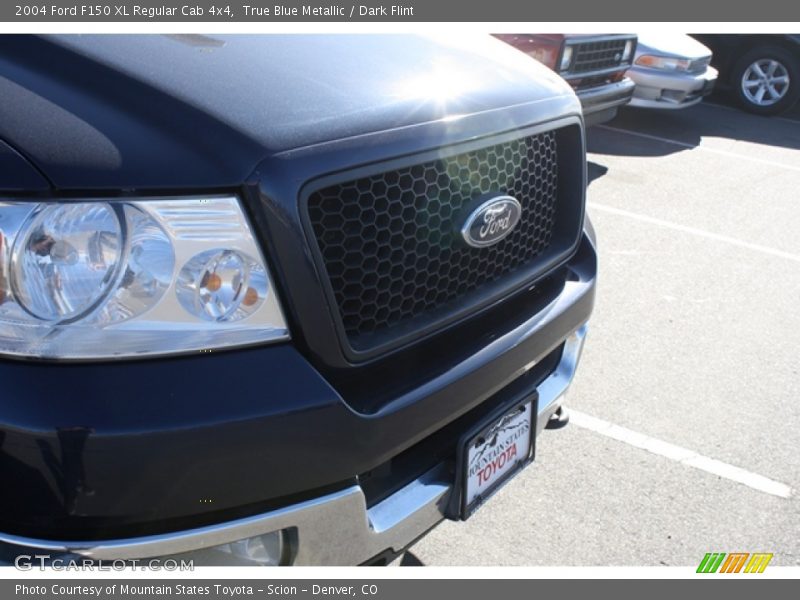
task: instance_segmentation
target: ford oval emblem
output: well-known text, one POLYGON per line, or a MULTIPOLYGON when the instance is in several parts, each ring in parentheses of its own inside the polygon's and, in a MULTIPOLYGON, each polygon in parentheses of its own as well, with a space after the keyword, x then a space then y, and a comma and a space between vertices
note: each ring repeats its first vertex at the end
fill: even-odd
POLYGON ((522 208, 519 202, 515 198, 505 195, 494 196, 483 202, 469 214, 461 230, 462 238, 472 247, 485 247, 497 243, 511 234, 521 217, 522 208))

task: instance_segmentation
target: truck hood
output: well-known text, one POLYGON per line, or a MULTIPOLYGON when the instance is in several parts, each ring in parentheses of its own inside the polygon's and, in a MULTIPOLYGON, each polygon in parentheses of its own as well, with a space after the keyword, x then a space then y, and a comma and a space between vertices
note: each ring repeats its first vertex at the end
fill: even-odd
POLYGON ((564 81, 523 54, 488 36, 441 39, 394 35, 316 35, 206 36, 100 35, 51 37, 0 36, 0 138, 28 159, 59 189, 110 189, 227 187, 241 184, 263 158, 310 145, 572 94, 564 81))

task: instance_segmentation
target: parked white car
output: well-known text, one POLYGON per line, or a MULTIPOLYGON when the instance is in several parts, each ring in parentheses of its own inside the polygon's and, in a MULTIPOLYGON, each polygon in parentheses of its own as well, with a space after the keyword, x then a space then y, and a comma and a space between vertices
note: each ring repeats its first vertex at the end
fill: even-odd
POLYGON ((633 64, 626 74, 637 84, 630 105, 644 108, 675 109, 688 107, 698 103, 713 90, 718 74, 717 70, 710 66, 712 52, 704 45, 687 35, 670 33, 640 34, 633 64))

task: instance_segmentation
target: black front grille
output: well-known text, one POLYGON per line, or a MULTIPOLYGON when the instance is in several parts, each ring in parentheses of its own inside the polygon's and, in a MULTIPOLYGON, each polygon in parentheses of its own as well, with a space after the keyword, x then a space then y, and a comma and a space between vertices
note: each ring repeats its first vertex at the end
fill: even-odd
POLYGON ((567 73, 574 74, 585 73, 618 67, 623 64, 622 57, 628 38, 614 39, 570 44, 573 48, 573 56, 571 65, 567 73))
POLYGON ((556 220, 558 165, 556 132, 549 132, 332 185, 314 192, 308 198, 308 216, 340 315, 342 328, 353 348, 376 345, 367 338, 407 333, 409 325, 463 303, 481 288, 523 268, 529 268, 550 244, 556 220), (502 193, 516 197, 522 205, 522 217, 512 234, 494 245, 481 248, 470 247, 461 240, 460 228, 476 199, 488 193, 502 193))
POLYGON ((613 81, 612 76, 605 74, 607 75, 592 76, 571 80, 571 83, 576 90, 580 90, 589 89, 608 84, 613 81))

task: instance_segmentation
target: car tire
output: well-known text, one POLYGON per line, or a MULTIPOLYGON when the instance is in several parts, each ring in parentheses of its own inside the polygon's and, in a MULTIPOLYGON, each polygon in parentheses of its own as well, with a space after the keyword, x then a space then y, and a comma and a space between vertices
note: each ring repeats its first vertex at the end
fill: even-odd
POLYGON ((735 63, 731 79, 737 101, 741 107, 750 112, 762 115, 777 115, 791 108, 800 99, 800 60, 785 49, 777 46, 759 46, 743 54, 735 63))

